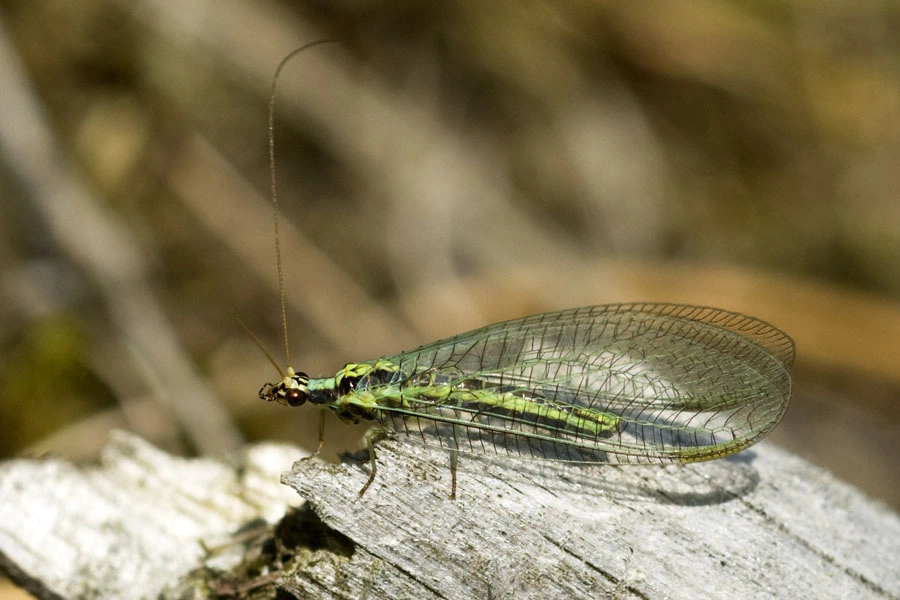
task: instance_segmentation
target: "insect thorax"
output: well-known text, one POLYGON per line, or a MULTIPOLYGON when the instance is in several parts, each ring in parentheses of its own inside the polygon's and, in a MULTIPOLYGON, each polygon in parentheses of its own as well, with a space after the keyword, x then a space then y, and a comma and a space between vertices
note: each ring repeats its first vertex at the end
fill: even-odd
POLYGON ((387 360, 380 359, 372 363, 349 363, 331 378, 315 379, 310 380, 309 385, 310 402, 329 406, 341 420, 352 423, 377 420, 379 416, 379 400, 383 394, 373 394, 372 389, 379 389, 384 393, 391 389, 402 376, 398 365, 387 360))

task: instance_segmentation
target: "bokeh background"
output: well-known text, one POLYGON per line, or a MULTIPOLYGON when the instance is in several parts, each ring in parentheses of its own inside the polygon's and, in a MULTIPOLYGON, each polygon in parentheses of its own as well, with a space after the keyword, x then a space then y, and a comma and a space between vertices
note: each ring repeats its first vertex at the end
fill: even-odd
MULTIPOLYGON (((279 378, 274 368, 234 320, 235 313, 257 334, 279 364, 284 363, 268 184, 267 105, 275 66, 291 50, 316 39, 340 40, 305 51, 288 65, 279 83, 275 131, 292 364, 313 374, 332 373, 346 362, 387 354, 498 320, 577 305, 648 300, 714 305, 762 317, 792 334, 798 345, 794 404, 771 439, 897 508, 900 504, 900 36, 900 4, 888 1, 674 2, 295 2, 216 0, 1 0, 0 19, 0 457, 58 454, 83 462, 96 460, 111 428, 128 428, 174 453, 223 453, 249 440, 279 438, 311 446, 316 442, 316 412, 265 406, 255 397, 260 384, 279 378)), ((326 452, 355 447, 362 432, 330 419, 326 452)))

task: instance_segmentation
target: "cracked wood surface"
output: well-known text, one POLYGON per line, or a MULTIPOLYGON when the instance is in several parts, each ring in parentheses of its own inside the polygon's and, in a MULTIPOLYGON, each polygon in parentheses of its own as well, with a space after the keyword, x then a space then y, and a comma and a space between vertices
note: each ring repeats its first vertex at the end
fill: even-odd
POLYGON ((113 437, 100 467, 79 468, 60 460, 15 460, 0 465, 0 565, 19 583, 41 598, 97 597, 101 598, 274 597, 276 591, 301 598, 836 598, 897 598, 900 592, 900 517, 819 469, 766 443, 728 459, 685 466, 594 467, 460 457, 458 501, 448 500, 450 479, 447 454, 390 439, 378 445, 378 475, 363 499, 357 495, 368 476, 368 461, 357 455, 337 465, 300 459, 278 484, 278 474, 303 453, 296 448, 266 444, 250 447, 228 459, 183 459, 169 456, 129 434, 113 437))

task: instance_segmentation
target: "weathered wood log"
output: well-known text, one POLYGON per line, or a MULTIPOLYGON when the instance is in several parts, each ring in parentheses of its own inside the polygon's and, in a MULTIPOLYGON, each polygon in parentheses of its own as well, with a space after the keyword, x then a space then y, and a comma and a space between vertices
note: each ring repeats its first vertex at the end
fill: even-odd
POLYGON ((130 435, 118 434, 111 442, 100 467, 80 469, 60 460, 16 460, 0 466, 0 564, 19 583, 41 598, 94 596, 100 598, 200 598, 217 596, 327 598, 895 598, 900 596, 900 517, 820 469, 765 443, 734 457, 697 465, 606 467, 460 457, 458 500, 451 500, 447 454, 392 440, 378 444, 378 476, 364 497, 357 495, 370 474, 366 456, 347 457, 340 465, 300 459, 282 478, 291 488, 279 485, 277 473, 301 454, 296 448, 266 444, 252 447, 231 460, 186 460, 169 456, 130 435))

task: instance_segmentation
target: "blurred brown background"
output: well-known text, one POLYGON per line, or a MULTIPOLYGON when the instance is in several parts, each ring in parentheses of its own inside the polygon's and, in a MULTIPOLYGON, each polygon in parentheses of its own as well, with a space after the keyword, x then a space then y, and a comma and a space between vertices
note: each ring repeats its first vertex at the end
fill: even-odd
MULTIPOLYGON (((130 428, 166 449, 187 454, 221 452, 248 440, 279 438, 312 445, 316 435, 316 413, 262 405, 256 390, 278 374, 231 318, 235 311, 283 364, 267 173, 267 101, 274 68, 290 50, 315 39, 341 40, 306 51, 289 64, 280 82, 275 126, 293 365, 314 374, 332 373, 346 362, 387 354, 497 320, 579 305, 639 299, 716 305, 766 319, 793 335, 798 346, 794 405, 771 439, 898 508, 900 496, 900 5, 892 2, 534 2, 454 3, 149 0, 1 0, 0 5, 0 195, 0 456, 55 454, 95 461, 110 428, 130 428)), ((361 432, 329 420, 326 449, 352 447, 361 432)))

